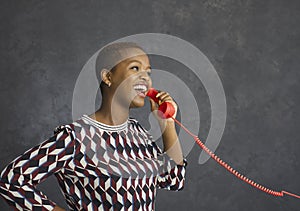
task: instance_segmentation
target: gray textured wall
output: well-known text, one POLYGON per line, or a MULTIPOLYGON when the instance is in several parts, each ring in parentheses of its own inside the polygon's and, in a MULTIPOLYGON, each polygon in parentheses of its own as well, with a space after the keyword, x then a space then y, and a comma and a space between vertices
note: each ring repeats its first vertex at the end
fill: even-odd
MULTIPOLYGON (((300 102, 300 74, 299 70, 300 52, 300 1, 270 0, 226 0, 148 1, 144 0, 134 1, 37 1, 1 1, 0 12, 0 68, 0 89, 1 105, 0 131, 1 135, 0 150, 1 169, 16 156, 50 136, 55 126, 72 121, 72 95, 76 79, 83 65, 104 44, 127 35, 148 32, 167 33, 181 38, 190 42, 204 52, 216 69, 223 84, 227 99, 228 113, 226 128, 221 142, 216 152, 219 156, 250 177, 261 183, 279 190, 284 189, 300 194, 299 172, 300 142, 298 134, 300 122, 299 108, 300 102)), ((300 210, 300 200, 289 197, 277 198, 258 191, 235 178, 211 160, 202 165, 197 164, 200 150, 196 145, 188 156, 189 161, 185 189, 180 192, 159 191, 156 206, 158 210, 231 210, 300 210)), ((209 103, 201 84, 187 72, 181 76, 198 98, 201 115, 201 130, 200 137, 205 138, 210 124, 209 103)), ((63 198, 58 192, 54 177, 39 186, 50 198, 63 205, 63 198)), ((0 200, 0 210, 11 210, 4 201, 0 200)), ((181 70, 174 65, 173 69, 179 76, 181 70)))

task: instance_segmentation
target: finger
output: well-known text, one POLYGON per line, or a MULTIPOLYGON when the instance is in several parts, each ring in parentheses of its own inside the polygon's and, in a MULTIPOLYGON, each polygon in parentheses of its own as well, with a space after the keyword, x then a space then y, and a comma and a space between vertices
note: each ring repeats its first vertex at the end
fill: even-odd
POLYGON ((161 91, 155 96, 157 98, 162 95, 166 93, 167 92, 161 91))
POLYGON ((157 110, 158 107, 155 101, 150 98, 149 98, 151 109, 151 111, 157 110))
POLYGON ((165 99, 168 99, 166 98, 171 99, 172 99, 169 94, 163 94, 165 95, 161 95, 158 99, 161 101, 165 101, 165 99))
POLYGON ((168 101, 172 101, 173 99, 168 95, 163 95, 165 96, 161 96, 159 99, 159 103, 160 101, 159 105, 163 102, 168 101))
POLYGON ((173 101, 173 99, 168 95, 161 97, 160 100, 162 102, 169 101, 173 101))
POLYGON ((156 98, 161 99, 162 99, 166 97, 167 96, 169 96, 169 94, 165 92, 163 93, 162 93, 156 98))

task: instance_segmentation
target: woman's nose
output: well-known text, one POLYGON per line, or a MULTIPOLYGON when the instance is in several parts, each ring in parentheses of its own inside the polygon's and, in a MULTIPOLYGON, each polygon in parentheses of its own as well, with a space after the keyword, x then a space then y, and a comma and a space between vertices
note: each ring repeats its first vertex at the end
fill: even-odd
POLYGON ((140 78, 145 79, 143 80, 149 81, 150 79, 149 73, 145 70, 146 71, 141 71, 140 74, 140 78))

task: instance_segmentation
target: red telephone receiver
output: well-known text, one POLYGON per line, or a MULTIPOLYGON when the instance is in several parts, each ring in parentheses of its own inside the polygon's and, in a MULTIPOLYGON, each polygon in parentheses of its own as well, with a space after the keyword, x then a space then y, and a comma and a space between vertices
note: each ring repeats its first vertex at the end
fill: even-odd
MULTIPOLYGON (((173 105, 169 102, 162 102, 164 103, 160 104, 158 110, 161 112, 158 112, 161 118, 170 118, 174 115, 175 111, 175 109, 173 105)), ((155 89, 154 88, 150 88, 147 93, 146 95, 152 99, 158 104, 159 103, 159 99, 155 97, 159 92, 155 89)))

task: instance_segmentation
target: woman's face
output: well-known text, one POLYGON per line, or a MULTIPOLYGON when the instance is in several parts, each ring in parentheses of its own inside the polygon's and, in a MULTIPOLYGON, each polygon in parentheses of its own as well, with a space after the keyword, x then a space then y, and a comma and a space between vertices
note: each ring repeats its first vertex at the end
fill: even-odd
POLYGON ((140 107, 144 106, 144 100, 146 96, 148 89, 152 87, 152 82, 150 77, 151 69, 149 59, 145 53, 139 49, 133 49, 128 53, 125 60, 117 64, 114 70, 111 75, 111 85, 110 89, 112 89, 114 95, 113 98, 113 102, 118 102, 125 106, 129 106, 131 108, 140 107))

